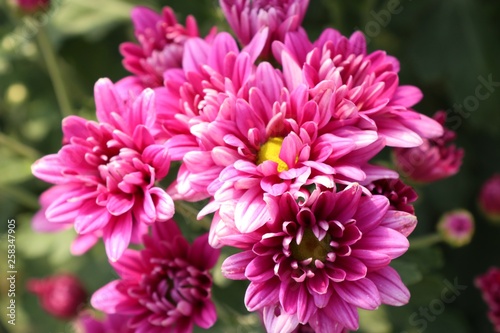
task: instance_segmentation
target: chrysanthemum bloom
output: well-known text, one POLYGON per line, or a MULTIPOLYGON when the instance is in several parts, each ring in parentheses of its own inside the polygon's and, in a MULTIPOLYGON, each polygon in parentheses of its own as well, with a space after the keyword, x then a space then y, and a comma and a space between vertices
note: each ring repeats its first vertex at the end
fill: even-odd
POLYGON ((185 239, 174 221, 170 220, 164 223, 157 223, 153 225, 152 236, 144 236, 145 249, 141 251, 127 250, 119 261, 111 263, 121 278, 106 285, 94 293, 90 303, 96 308, 108 314, 118 314, 130 316, 128 327, 134 329, 134 332, 166 332, 187 333, 192 331, 194 324, 206 329, 212 326, 216 319, 216 310, 211 298, 212 278, 209 271, 218 260, 219 251, 210 247, 207 241, 208 235, 198 237, 191 246, 185 239))
POLYGON ((376 51, 367 55, 366 41, 362 33, 356 32, 348 39, 335 30, 327 28, 314 43, 310 42, 306 34, 302 32, 288 33, 284 43, 277 42, 272 45, 275 58, 282 63, 284 76, 287 87, 291 90, 301 84, 306 84, 310 91, 311 97, 314 98, 326 91, 333 95, 331 110, 331 116, 336 119, 360 117, 373 123, 380 137, 386 138, 386 145, 397 147, 414 147, 420 145, 424 138, 433 138, 443 134, 442 126, 430 118, 411 109, 422 97, 421 91, 413 86, 404 86, 399 84, 399 62, 393 57, 389 56, 383 51, 376 51))
POLYGON ((488 304, 489 308, 488 316, 493 325, 496 332, 500 332, 500 269, 495 267, 491 267, 487 272, 475 278, 475 286, 481 290, 484 301, 488 304))
POLYGON ((392 259, 399 257, 409 248, 407 228, 401 230, 392 218, 389 208, 389 201, 385 196, 364 194, 361 186, 355 183, 340 192, 314 190, 309 197, 300 199, 287 192, 280 197, 269 201, 271 221, 253 233, 241 235, 238 246, 245 251, 229 257, 222 265, 223 274, 230 279, 250 280, 250 284, 245 294, 245 303, 249 311, 261 310, 267 329, 271 332, 292 332, 298 324, 308 324, 318 333, 330 333, 341 332, 345 328, 352 330, 358 329, 359 323, 357 308, 373 310, 382 304, 402 305, 407 303, 410 295, 396 271, 388 266, 392 259))
POLYGON ((437 228, 444 241, 453 246, 460 247, 470 243, 474 233, 475 226, 474 219, 471 213, 463 208, 458 210, 452 211, 444 214, 438 223, 437 228))
POLYGON ((45 216, 50 223, 74 223, 75 230, 82 235, 89 235, 93 238, 102 233, 108 257, 112 260, 118 259, 131 241, 137 242, 150 224, 156 221, 165 221, 173 216, 174 206, 171 197, 162 189, 155 186, 155 182, 165 177, 169 169, 169 159, 166 146, 155 143, 153 126, 155 122, 154 95, 152 90, 146 90, 134 101, 123 101, 109 80, 101 79, 95 85, 95 96, 98 122, 90 121, 74 116, 67 117, 63 121, 64 145, 58 153, 46 156, 34 163, 32 170, 35 176, 47 182, 55 184, 56 190, 49 190, 50 197, 45 200, 51 202, 45 209, 45 216))
POLYGON ((23 10, 25 12, 29 13, 34 12, 41 9, 47 8, 50 4, 50 0, 17 0, 15 1, 17 5, 17 6, 23 10))
POLYGON ((365 186, 371 191, 372 194, 378 194, 386 196, 389 200, 392 209, 408 213, 414 215, 415 211, 413 204, 417 199, 418 195, 412 187, 405 184, 399 179, 379 179, 365 186))
POLYGON ((42 308, 50 314, 61 319, 71 319, 77 315, 84 305, 87 299, 87 293, 79 279, 75 276, 70 274, 61 274, 41 279, 30 279, 27 283, 27 290, 37 295, 41 304, 42 308))
POLYGON ((492 221, 496 222, 500 222, 500 174, 496 174, 486 181, 483 185, 480 192, 479 201, 480 207, 484 214, 492 221))
MULTIPOLYGON (((456 174, 460 168, 464 154, 463 149, 457 147, 452 143, 456 137, 456 133, 446 128, 444 134, 438 138, 430 139, 425 139, 423 143, 417 147, 405 149, 406 148, 398 148, 394 149, 394 159, 397 166, 401 171, 413 180, 419 182, 433 182, 456 174)), ((443 125, 446 120, 446 113, 443 111, 439 111, 434 115, 434 119, 443 125)))
MULTIPOLYGON (((181 68, 182 62, 184 44, 189 38, 198 37, 199 33, 196 21, 191 15, 187 17, 185 26, 179 24, 172 9, 168 7, 163 8, 161 15, 148 8, 139 6, 133 9, 132 14, 132 20, 134 25, 136 38, 139 41, 139 45, 129 42, 123 43, 120 47, 120 52, 124 57, 123 64, 126 69, 137 76, 141 80, 145 87, 157 87, 163 85, 163 75, 166 69, 173 68, 181 68)), ((213 29, 209 36, 213 35, 215 31, 213 29)))
POLYGON ((116 314, 112 315, 108 315, 102 320, 98 320, 88 312, 82 312, 79 316, 75 322, 74 326, 76 333, 132 333, 136 332, 136 331, 128 327, 127 323, 131 316, 118 315, 116 314))
POLYGON ((309 0, 219 0, 220 5, 230 26, 242 44, 245 45, 249 44, 252 38, 258 31, 264 27, 269 28, 269 36, 263 51, 263 55, 267 56, 271 50, 270 48, 273 41, 278 40, 283 41, 287 32, 299 30, 309 4, 309 0))

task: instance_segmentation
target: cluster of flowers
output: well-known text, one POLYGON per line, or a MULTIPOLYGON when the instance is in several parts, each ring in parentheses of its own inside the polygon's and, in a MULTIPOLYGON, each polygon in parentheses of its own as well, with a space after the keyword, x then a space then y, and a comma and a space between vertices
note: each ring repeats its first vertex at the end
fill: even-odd
POLYGON ((449 144, 455 134, 444 130, 445 113, 437 113, 434 120, 411 109, 423 97, 418 87, 399 85, 399 61, 382 51, 368 52, 363 34, 357 31, 348 38, 329 28, 312 42, 301 25, 309 0, 220 0, 221 9, 238 39, 215 29, 201 37, 194 17, 188 17, 184 26, 178 22, 171 8, 164 8, 160 14, 140 6, 131 13, 138 43, 122 43, 123 65, 132 75, 114 83, 107 79, 97 81, 94 92, 97 122, 73 116, 63 119, 63 146, 57 154, 45 156, 33 164, 33 175, 55 185, 41 195, 41 209, 32 223, 37 231, 53 231, 74 227, 78 235, 71 248, 74 255, 86 252, 102 237, 108 258, 120 277, 94 293, 91 300, 92 306, 109 314, 108 323, 99 323, 89 317, 83 325, 93 332, 104 331, 113 321, 135 332, 191 332, 194 325, 209 329, 217 319, 211 296, 212 279, 210 272, 218 260, 220 248, 228 246, 242 250, 223 261, 222 272, 229 279, 250 281, 244 300, 248 310, 259 313, 268 332, 295 332, 310 329, 319 333, 359 329, 358 308, 372 310, 383 304, 399 306, 408 303, 410 294, 389 262, 405 253, 409 245, 407 238, 418 222, 412 205, 418 195, 400 180, 396 171, 369 163, 385 147, 394 147, 396 160, 402 171, 420 181, 433 181, 457 173, 464 152, 449 144), (209 200, 198 216, 213 215, 210 231, 189 245, 174 220, 175 202, 209 200), (160 184, 170 174, 170 162, 181 164, 174 182, 167 187, 160 184), (142 250, 128 249, 131 243, 144 245, 142 250))

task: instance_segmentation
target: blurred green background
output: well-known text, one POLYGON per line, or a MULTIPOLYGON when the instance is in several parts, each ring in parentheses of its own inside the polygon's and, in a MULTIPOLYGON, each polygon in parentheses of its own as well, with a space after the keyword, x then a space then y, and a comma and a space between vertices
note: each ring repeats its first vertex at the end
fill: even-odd
MULTIPOLYGON (((500 3, 496 0, 404 0, 399 1, 361 0, 312 0, 304 24, 311 38, 315 38, 325 27, 333 27, 348 35, 358 28, 369 36, 369 50, 384 49, 401 61, 400 79, 402 84, 416 85, 424 91, 424 98, 416 109, 431 116, 438 109, 448 110, 453 119, 448 125, 458 132, 458 144, 466 151, 463 167, 458 175, 431 185, 416 187, 420 197, 416 206, 419 223, 413 237, 434 232, 436 222, 444 212, 458 208, 468 208, 476 218, 476 233, 471 244, 455 250, 443 244, 420 250, 410 251, 394 264, 412 291, 411 304, 401 308, 381 308, 376 312, 362 312, 361 331, 366 333, 435 332, 473 333, 493 331, 486 317, 487 308, 473 282, 475 276, 500 263, 500 225, 492 225, 482 217, 477 206, 477 196, 482 183, 500 169, 500 83, 494 86, 485 100, 475 99, 476 89, 483 79, 500 82, 500 3), (445 305, 444 309, 423 324, 416 325, 414 321, 424 317, 418 312, 438 302, 445 287, 444 280, 468 286, 453 302, 445 305), (459 105, 479 101, 462 107, 462 113, 457 112, 459 105), (397 10, 389 11, 398 2, 397 10)), ((204 33, 214 24, 227 29, 216 0, 169 1, 81 0, 56 0, 50 10, 31 18, 21 16, 12 5, 0 0, 0 241, 0 332, 34 332, 39 333, 74 332, 71 323, 55 320, 43 312, 34 296, 25 292, 24 285, 29 278, 45 276, 64 271, 78 273, 90 293, 117 277, 108 264, 101 244, 82 257, 72 257, 68 250, 74 235, 72 230, 57 234, 35 234, 30 229, 30 219, 38 207, 38 195, 49 186, 31 176, 30 166, 38 157, 58 151, 61 144, 61 120, 66 111, 61 110, 54 88, 39 46, 52 45, 69 100, 66 107, 72 113, 88 118, 95 118, 92 94, 94 81, 106 76, 115 81, 129 74, 121 67, 120 42, 135 40, 129 14, 134 5, 146 5, 159 10, 165 4, 173 7, 182 23, 189 13, 196 17, 204 33), (17 319, 15 327, 8 325, 5 308, 7 303, 6 262, 6 240, 7 220, 16 219, 17 263, 17 319)), ((248 314, 243 306, 244 283, 225 281, 216 272, 214 296, 220 306, 218 323, 210 332, 246 333, 261 332, 257 317, 248 314)), ((189 220, 183 227, 190 240, 203 229, 189 220)))

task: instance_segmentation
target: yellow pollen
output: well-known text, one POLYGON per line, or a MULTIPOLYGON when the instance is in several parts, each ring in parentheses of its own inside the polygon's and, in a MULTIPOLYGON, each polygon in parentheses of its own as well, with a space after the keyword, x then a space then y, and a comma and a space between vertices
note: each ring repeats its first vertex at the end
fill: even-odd
POLYGON ((279 156, 283 141, 283 138, 279 137, 272 137, 264 144, 261 147, 258 154, 257 165, 269 160, 278 163, 277 171, 280 172, 288 170, 288 165, 284 161, 279 158, 279 156))

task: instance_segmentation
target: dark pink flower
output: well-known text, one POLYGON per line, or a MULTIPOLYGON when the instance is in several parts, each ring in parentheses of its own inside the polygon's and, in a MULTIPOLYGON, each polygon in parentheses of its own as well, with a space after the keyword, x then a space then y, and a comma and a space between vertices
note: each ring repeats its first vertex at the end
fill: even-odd
POLYGON ((32 168, 34 175, 47 182, 54 184, 59 190, 50 190, 49 206, 43 207, 47 220, 52 223, 73 223, 76 231, 82 235, 90 235, 93 240, 99 235, 103 237, 108 257, 112 260, 118 259, 131 241, 137 242, 150 224, 156 221, 165 221, 173 216, 174 206, 171 197, 162 189, 155 186, 155 182, 164 178, 169 170, 169 158, 166 146, 156 142, 154 98, 153 90, 147 89, 133 101, 123 101, 109 80, 101 79, 95 85, 95 97, 98 122, 90 121, 74 116, 67 117, 63 121, 64 145, 58 153, 46 156, 35 162, 32 168))
POLYGON ((50 4, 50 0, 15 0, 16 3, 18 7, 19 7, 24 11, 29 13, 34 12, 41 9, 47 8, 50 4))
POLYGON ((75 327, 76 333, 132 333, 137 332, 128 326, 128 321, 131 316, 127 316, 115 314, 108 315, 102 320, 98 320, 88 312, 84 312, 80 314, 75 323, 75 327))
POLYGON ((500 222, 500 174, 496 174, 487 180, 483 185, 480 192, 479 199, 480 208, 484 213, 487 217, 493 221, 500 222))
POLYGON ((75 276, 70 274, 60 274, 42 279, 30 279, 27 283, 27 290, 37 295, 38 298, 43 309, 53 316, 63 319, 70 319, 76 316, 82 308, 87 299, 87 293, 79 279, 75 276))
POLYGON ((382 179, 374 181, 366 186, 371 192, 373 194, 377 194, 386 196, 389 199, 391 207, 390 209, 396 210, 408 213, 414 215, 415 211, 413 204, 417 199, 418 195, 412 187, 405 184, 399 179, 382 179))
POLYGON ((313 44, 304 32, 288 33, 284 43, 276 42, 273 46, 275 57, 282 63, 285 82, 288 89, 292 90, 302 83, 310 89, 311 99, 326 92, 333 96, 330 108, 333 119, 342 119, 358 117, 368 120, 374 125, 379 136, 385 138, 386 145, 397 147, 414 147, 420 145, 424 138, 439 137, 443 132, 442 126, 430 118, 410 109, 423 98, 421 91, 413 86, 404 86, 399 84, 399 63, 396 58, 389 56, 383 51, 378 51, 368 54, 366 48, 366 41, 362 33, 356 32, 348 39, 335 30, 327 28, 313 44))
POLYGON ((266 56, 271 52, 271 45, 274 40, 278 40, 283 41, 287 32, 301 30, 301 25, 309 4, 309 0, 219 0, 220 5, 230 26, 242 44, 247 45, 258 31, 266 27, 270 30, 266 44, 263 50, 263 55, 266 56))
MULTIPOLYGON (((457 147, 452 143, 456 137, 456 133, 446 128, 444 134, 439 137, 431 139, 425 139, 420 146, 412 148, 394 148, 394 159, 398 168, 411 179, 418 182, 433 182, 456 174, 460 168, 464 154, 463 149, 457 147)), ((444 126, 446 119, 446 112, 440 111, 434 115, 434 119, 444 126)))
POLYGON ((491 267, 487 272, 480 276, 476 277, 475 282, 476 287, 480 289, 484 300, 488 304, 489 308, 488 316, 494 327, 495 332, 500 332, 500 269, 495 267, 491 267))
MULTIPOLYGON (((136 37, 139 42, 139 45, 129 42, 123 43, 120 47, 120 51, 124 57, 123 64, 126 69, 140 78, 145 87, 157 87, 163 85, 163 75, 166 70, 170 68, 181 68, 184 49, 184 43, 189 39, 199 36, 196 20, 191 16, 187 17, 185 26, 179 24, 171 7, 164 7, 161 14, 159 14, 149 8, 138 6, 132 12, 132 20, 134 24, 136 37)), ((209 36, 213 34, 214 29, 209 36)))
POLYGON ((359 323, 357 308, 373 310, 382 304, 402 305, 407 303, 410 295, 396 271, 388 266, 391 261, 406 252, 408 248, 408 228, 401 229, 401 225, 394 223, 394 211, 389 210, 389 201, 385 196, 364 194, 361 185, 353 184, 340 192, 314 190, 309 196, 303 193, 299 198, 287 193, 268 201, 271 221, 253 233, 234 235, 236 245, 245 250, 226 259, 222 266, 223 274, 230 279, 250 280, 245 299, 245 303, 249 311, 262 311, 265 324, 270 332, 292 332, 298 324, 308 324, 318 333, 332 333, 358 329, 359 323))
POLYGON ((442 236, 444 241, 453 246, 458 247, 468 244, 471 240, 474 233, 475 226, 474 219, 471 213, 464 209, 454 210, 443 215, 438 223, 437 228, 439 232, 442 236))
POLYGON ((145 249, 138 251, 128 249, 118 262, 111 262, 121 279, 111 282, 94 293, 90 303, 96 308, 108 314, 117 314, 131 316, 127 326, 137 332, 165 332, 185 333, 192 332, 194 324, 206 329, 212 326, 216 319, 216 310, 211 298, 212 278, 209 271, 216 263, 220 252, 210 247, 207 241, 208 235, 200 236, 190 245, 182 235, 173 219, 166 222, 153 224, 152 236, 144 236, 145 249))

